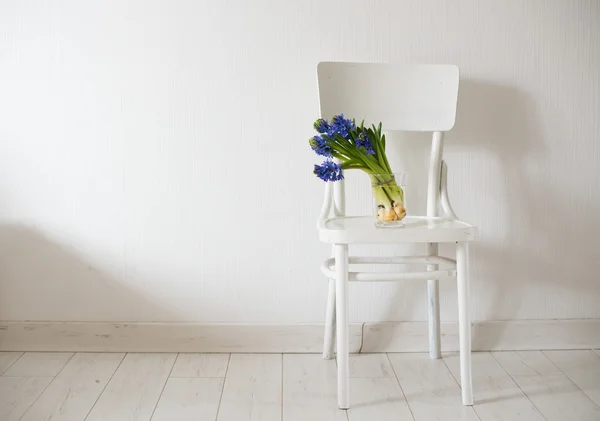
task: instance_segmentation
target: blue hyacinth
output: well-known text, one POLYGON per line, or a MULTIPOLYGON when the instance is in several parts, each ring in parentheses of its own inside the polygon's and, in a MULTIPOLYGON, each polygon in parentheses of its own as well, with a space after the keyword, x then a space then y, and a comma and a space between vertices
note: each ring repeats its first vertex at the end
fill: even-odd
POLYGON ((329 132, 330 128, 328 121, 322 118, 318 118, 315 122, 313 126, 316 131, 321 134, 326 134, 329 132))
POLYGON ((314 172, 321 180, 326 181, 335 181, 342 180, 344 177, 342 171, 341 165, 329 160, 324 161, 322 165, 314 165, 314 172))
POLYGON ((312 149, 319 155, 324 156, 329 158, 332 157, 332 152, 331 148, 328 143, 323 137, 318 135, 313 137, 308 141, 312 149))
POLYGON ((333 117, 331 123, 330 128, 327 134, 331 136, 338 134, 346 139, 350 138, 350 131, 355 130, 356 126, 353 120, 345 119, 343 114, 340 114, 333 117))
POLYGON ((357 147, 365 149, 366 153, 370 155, 374 155, 375 153, 372 143, 368 136, 365 132, 361 132, 356 138, 356 143, 357 147))

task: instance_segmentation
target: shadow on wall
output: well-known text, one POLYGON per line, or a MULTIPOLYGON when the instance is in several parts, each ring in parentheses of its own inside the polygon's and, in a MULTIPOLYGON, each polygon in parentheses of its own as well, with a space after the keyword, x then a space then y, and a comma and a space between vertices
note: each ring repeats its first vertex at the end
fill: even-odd
MULTIPOLYGON (((453 202, 458 215, 466 221, 480 225, 480 239, 471 246, 472 296, 481 300, 472 304, 474 320, 508 320, 523 319, 522 313, 534 314, 539 318, 560 318, 560 296, 567 292, 588 303, 600 302, 600 287, 596 275, 600 270, 600 260, 596 257, 600 246, 600 210, 592 204, 583 206, 582 201, 564 189, 576 183, 566 177, 558 187, 547 180, 548 171, 562 171, 568 168, 549 169, 547 164, 544 135, 534 103, 526 94, 512 87, 475 80, 461 80, 456 127, 447 136, 445 157, 449 161, 451 199, 456 196, 451 193, 464 187, 453 185, 457 179, 452 156, 468 154, 484 156, 486 163, 501 172, 500 184, 484 186, 484 191, 471 174, 464 174, 461 181, 466 183, 461 195, 467 202, 453 202), (490 212, 499 226, 481 223, 490 212), (481 217, 464 211, 470 206, 482 213, 481 217), (533 311, 523 306, 537 306, 533 311)), ((408 285, 401 285, 384 301, 383 320, 394 320, 395 310, 400 303, 409 306, 426 296, 426 288, 413 292, 408 285)), ((441 307, 456 306, 443 298, 449 294, 455 295, 455 285, 440 282, 441 307)), ((454 245, 441 245, 440 254, 454 256, 454 245)), ((478 336, 476 328, 473 333, 473 343, 476 348, 478 336)), ((425 137, 412 135, 415 142, 424 141, 425 137)), ((488 336, 486 346, 491 346, 488 336)))
POLYGON ((523 305, 532 305, 530 296, 527 304, 521 301, 522 289, 535 290, 539 297, 539 318, 543 318, 542 309, 550 309, 556 319, 556 309, 547 305, 545 290, 553 289, 558 297, 562 290, 573 290, 584 299, 600 299, 600 286, 595 280, 600 264, 597 254, 600 244, 600 221, 596 216, 599 210, 586 208, 564 187, 570 182, 567 178, 558 187, 547 181, 548 171, 564 171, 568 168, 549 169, 543 161, 546 153, 539 121, 532 101, 524 94, 510 87, 469 80, 461 81, 457 124, 448 143, 465 147, 469 151, 483 150, 491 159, 495 159, 505 178, 504 191, 498 190, 498 196, 488 192, 471 192, 493 202, 502 216, 501 238, 486 240, 486 233, 482 232, 481 241, 472 246, 472 263, 475 276, 482 279, 473 279, 473 296, 493 296, 486 318, 492 320, 514 318, 523 305))
POLYGON ((82 321, 154 321, 158 315, 162 318, 171 314, 169 310, 142 291, 130 288, 124 282, 107 272, 86 262, 64 247, 57 244, 38 230, 26 227, 13 225, 0 225, 0 320, 9 321, 63 321, 66 314, 69 320, 82 321), (57 313, 56 317, 49 316, 53 310, 57 313), (113 319, 113 314, 118 315, 117 320, 113 319), (124 319, 124 314, 130 317, 124 319))

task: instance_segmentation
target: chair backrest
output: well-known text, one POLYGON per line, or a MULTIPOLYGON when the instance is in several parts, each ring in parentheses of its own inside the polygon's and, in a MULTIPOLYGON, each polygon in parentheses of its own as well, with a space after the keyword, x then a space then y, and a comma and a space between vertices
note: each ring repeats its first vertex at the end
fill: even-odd
MULTIPOLYGON (((443 132, 450 130, 455 124, 459 82, 459 72, 457 67, 452 65, 411 65, 337 62, 320 62, 317 68, 321 117, 328 119, 337 114, 343 113, 347 118, 355 118, 358 122, 364 119, 366 125, 382 123, 384 131, 418 131, 433 132, 431 155, 428 174, 427 215, 436 217, 438 208, 443 146, 443 132)), ((334 201, 334 212, 339 215, 345 214, 344 182, 336 182, 333 187, 334 201)))
POLYGON ((352 117, 370 124, 382 122, 385 130, 424 131, 448 131, 454 126, 456 114, 459 80, 459 72, 457 67, 452 65, 409 65, 358 63, 321 62, 317 67, 321 116, 326 119, 343 112, 347 117, 352 117))

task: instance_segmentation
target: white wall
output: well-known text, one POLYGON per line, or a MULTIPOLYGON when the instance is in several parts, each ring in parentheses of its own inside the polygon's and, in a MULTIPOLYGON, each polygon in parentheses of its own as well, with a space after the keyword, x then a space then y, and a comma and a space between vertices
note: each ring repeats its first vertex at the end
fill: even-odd
MULTIPOLYGON (((306 144, 317 114, 316 64, 325 60, 438 63, 454 63, 463 70, 457 127, 447 136, 446 155, 450 168, 450 190, 458 215, 481 228, 481 241, 472 247, 474 315, 475 320, 581 318, 600 318, 600 93, 600 2, 594 0, 426 1, 266 1, 13 1, 0 2, 0 320, 97 321, 171 321, 273 323, 316 322, 323 319, 326 287, 317 267, 329 250, 318 242, 315 227, 323 186, 310 172, 317 160, 306 144)), ((426 320, 424 284, 354 286, 351 312, 353 321, 426 320)), ((455 320, 454 287, 442 286, 443 320, 455 320)), ((350 176, 348 191, 356 195, 364 189, 351 183, 360 177, 350 176)))

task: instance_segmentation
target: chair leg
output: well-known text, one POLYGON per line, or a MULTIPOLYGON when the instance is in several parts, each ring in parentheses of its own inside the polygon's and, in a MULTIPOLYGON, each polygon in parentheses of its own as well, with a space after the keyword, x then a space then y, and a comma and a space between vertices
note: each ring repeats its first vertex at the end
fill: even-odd
POLYGON ((349 337, 348 333, 349 329, 348 322, 348 245, 335 244, 334 248, 336 283, 335 288, 336 300, 336 327, 337 349, 337 360, 338 402, 339 409, 349 409, 349 337))
POLYGON ((334 358, 334 349, 335 327, 336 320, 335 315, 336 307, 335 303, 336 297, 336 290, 335 285, 336 281, 333 279, 329 279, 329 286, 327 302, 325 326, 324 340, 323 357, 326 360, 334 358))
POLYGON ((471 325, 469 313, 469 251, 467 242, 458 242, 456 254, 457 279, 458 289, 459 329, 460 367, 461 378, 462 400, 463 405, 473 405, 472 379, 471 366, 471 325))
POLYGON ((428 280, 428 310, 429 332, 429 339, 430 359, 441 359, 441 345, 440 322, 439 291, 439 280, 428 280))
MULTIPOLYGON (((441 344, 440 321, 439 290, 439 280, 428 280, 427 291, 428 289, 428 304, 429 342, 430 358, 435 359, 441 358, 441 344)), ((428 255, 433 256, 438 256, 438 244, 432 243, 428 243, 428 255)), ((428 265, 426 269, 432 271, 438 269, 438 265, 428 265)))

